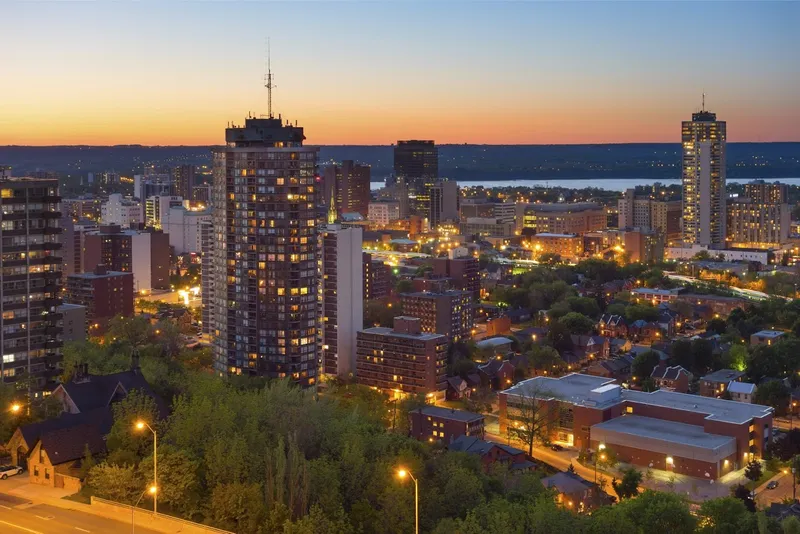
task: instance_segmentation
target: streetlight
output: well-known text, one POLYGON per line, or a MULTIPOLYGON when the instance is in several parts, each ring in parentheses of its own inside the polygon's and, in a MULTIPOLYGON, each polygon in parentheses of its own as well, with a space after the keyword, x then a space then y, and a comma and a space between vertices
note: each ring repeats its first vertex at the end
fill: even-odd
POLYGON ((415 534, 419 534, 419 508, 418 485, 418 480, 412 475, 410 471, 400 468, 397 472, 397 474, 400 479, 404 479, 406 476, 410 477, 413 481, 415 485, 415 534))
MULTIPOLYGON (((157 433, 150 425, 145 422, 140 420, 136 422, 135 427, 137 430, 141 430, 145 428, 145 427, 151 431, 153 435, 154 453, 154 484, 153 488, 157 487, 158 484, 157 479, 157 433)), ((150 492, 154 495, 154 506, 153 510, 155 515, 157 515, 157 495, 155 491, 150 492)))
MULTIPOLYGON (((606 456, 602 451, 605 450, 606 447, 604 443, 599 443, 598 447, 598 451, 602 453, 599 455, 602 460, 605 460, 606 456)), ((597 466, 598 454, 595 454, 594 458, 594 462, 595 480, 594 479, 595 485, 597 482, 597 466)))
POLYGON ((144 496, 148 492, 154 496, 154 502, 155 502, 157 491, 157 486, 153 485, 143 491, 136 503, 131 509, 132 515, 132 534, 136 533, 135 532, 135 510, 138 506, 139 503, 144 496))
POLYGON ((10 408, 11 412, 15 414, 19 413, 21 410, 22 406, 18 403, 13 403, 10 408))

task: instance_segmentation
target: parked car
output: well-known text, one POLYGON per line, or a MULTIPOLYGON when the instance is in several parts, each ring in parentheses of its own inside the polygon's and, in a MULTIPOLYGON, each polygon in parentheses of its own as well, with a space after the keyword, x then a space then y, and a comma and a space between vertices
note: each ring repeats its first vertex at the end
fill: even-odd
POLYGON ((552 450, 557 452, 562 451, 564 450, 563 446, 562 446, 558 444, 552 444, 551 447, 552 450))
POLYGON ((23 473, 23 468, 18 466, 8 465, 2 465, 0 468, 0 479, 6 480, 10 476, 19 475, 23 473))
POLYGON ((778 487, 778 481, 774 480, 768 483, 766 487, 768 489, 774 489, 778 487))

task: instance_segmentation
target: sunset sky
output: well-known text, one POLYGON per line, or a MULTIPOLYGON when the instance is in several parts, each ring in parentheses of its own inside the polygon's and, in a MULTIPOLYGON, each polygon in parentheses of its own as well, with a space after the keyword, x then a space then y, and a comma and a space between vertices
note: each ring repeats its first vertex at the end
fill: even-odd
POLYGON ((275 112, 304 126, 310 144, 389 144, 403 138, 435 139, 439 143, 572 143, 677 142, 681 123, 700 107, 702 91, 707 92, 706 106, 728 122, 729 141, 800 141, 800 2, 737 2, 522 2, 388 1, 366 2, 109 2, 41 2, 0 0, 0 144, 218 144, 229 121, 241 123, 248 112, 266 113, 267 99, 263 86, 267 36, 271 36, 275 112))

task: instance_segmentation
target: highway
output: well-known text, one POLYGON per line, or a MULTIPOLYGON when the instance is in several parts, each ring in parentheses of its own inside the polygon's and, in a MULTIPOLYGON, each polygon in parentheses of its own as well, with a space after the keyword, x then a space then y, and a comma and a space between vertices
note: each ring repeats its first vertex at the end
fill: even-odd
MULTIPOLYGON (((30 501, 11 495, 0 493, 0 531, 4 534, 100 534, 126 533, 131 531, 130 517, 122 517, 117 521, 74 510, 65 509, 44 504, 34 504, 30 501)), ((158 534, 158 531, 136 527, 134 532, 142 534, 158 534)))

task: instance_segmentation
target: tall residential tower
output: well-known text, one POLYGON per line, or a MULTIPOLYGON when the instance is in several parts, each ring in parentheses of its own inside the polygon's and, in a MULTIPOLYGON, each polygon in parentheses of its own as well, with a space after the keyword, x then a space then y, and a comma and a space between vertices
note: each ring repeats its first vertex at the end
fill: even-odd
POLYGON ((278 378, 288 377, 302 386, 315 384, 317 377, 317 239, 315 201, 317 193, 317 148, 303 146, 303 128, 270 116, 266 118, 248 118, 243 125, 226 128, 226 146, 213 149, 213 276, 214 294, 209 317, 214 340, 215 368, 220 374, 245 374, 278 378))
POLYGON ((417 214, 428 216, 430 201, 430 189, 438 181, 438 149, 433 140, 409 140, 398 142, 394 149, 394 170, 397 181, 408 187, 408 192, 411 199, 411 208, 417 214))
POLYGON ((714 248, 724 248, 726 234, 726 122, 717 120, 716 114, 705 110, 703 105, 703 110, 692 114, 692 121, 683 121, 682 127, 683 242, 688 245, 699 245, 714 248))

